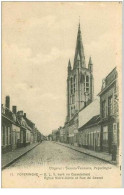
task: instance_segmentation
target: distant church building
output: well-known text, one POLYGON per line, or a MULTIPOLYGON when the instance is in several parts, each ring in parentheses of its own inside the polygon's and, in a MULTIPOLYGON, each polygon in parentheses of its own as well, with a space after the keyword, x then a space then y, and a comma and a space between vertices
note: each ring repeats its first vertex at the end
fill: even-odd
POLYGON ((68 69, 67 88, 67 122, 71 120, 75 114, 79 112, 79 110, 83 109, 85 107, 90 103, 93 101, 94 91, 94 87, 93 70, 93 66, 92 61, 90 56, 88 66, 87 68, 86 65, 84 51, 82 40, 81 29, 80 30, 80 25, 79 23, 77 38, 75 53, 73 67, 72 66, 70 61, 69 59, 68 65, 68 69))

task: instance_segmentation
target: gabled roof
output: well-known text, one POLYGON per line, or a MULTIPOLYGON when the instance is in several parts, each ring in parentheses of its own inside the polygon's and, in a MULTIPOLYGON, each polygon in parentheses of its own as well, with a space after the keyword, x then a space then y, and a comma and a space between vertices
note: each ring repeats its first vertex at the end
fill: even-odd
POLYGON ((86 123, 81 127, 80 126, 79 131, 81 131, 91 126, 98 125, 100 122, 100 115, 97 115, 93 117, 86 123))

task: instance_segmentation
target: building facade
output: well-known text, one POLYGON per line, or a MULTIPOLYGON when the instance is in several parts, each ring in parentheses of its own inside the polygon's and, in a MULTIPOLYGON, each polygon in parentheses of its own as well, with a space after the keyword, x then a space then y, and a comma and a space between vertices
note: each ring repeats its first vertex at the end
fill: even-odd
POLYGON ((60 134, 59 130, 53 130, 52 133, 52 140, 55 141, 59 141, 60 139, 60 134))
POLYGON ((28 129, 30 129, 30 143, 35 143, 37 139, 36 135, 34 134, 36 134, 35 131, 35 125, 32 121, 27 118, 26 113, 24 113, 23 117, 26 122, 28 126, 28 129))
POLYGON ((60 136, 59 141, 63 143, 64 143, 64 136, 65 132, 63 127, 60 127, 59 132, 60 136))
POLYGON ((76 115, 69 121, 68 126, 68 138, 69 144, 77 146, 78 144, 77 136, 78 134, 78 114, 74 114, 76 115))
POLYGON ((105 79, 103 79, 101 91, 99 94, 100 98, 100 107, 101 125, 101 150, 104 151, 111 153, 113 152, 113 148, 115 148, 119 146, 119 116, 118 97, 119 93, 118 88, 118 74, 116 68, 114 68, 107 76, 105 79))
POLYGON ((28 125, 25 119, 24 120, 24 116, 23 111, 18 111, 17 114, 17 119, 20 125, 21 130, 20 131, 20 147, 29 145, 30 144, 31 136, 31 129, 28 125))
POLYGON ((79 127, 78 140, 78 144, 81 148, 82 147, 92 150, 97 151, 101 151, 100 145, 101 139, 100 141, 101 130, 100 119, 100 115, 97 115, 93 117, 86 123, 80 128, 79 127))
POLYGON ((2 142, 1 140, 2 148, 2 153, 4 153, 8 151, 12 150, 12 126, 13 122, 12 115, 10 111, 6 106, 5 108, 2 104, 2 125, 1 132, 1 136, 2 142))
POLYGON ((28 145, 36 142, 40 142, 42 139, 46 139, 45 138, 43 135, 42 136, 38 129, 35 128, 35 124, 27 118, 25 112, 23 115, 23 111, 18 111, 17 113, 17 108, 16 106, 12 106, 12 112, 10 109, 10 97, 6 95, 5 104, 6 105, 2 104, 2 119, 1 136, 2 140, 1 144, 2 148, 2 153, 8 152, 16 149, 22 147, 24 147, 28 145), (43 138, 41 137, 43 136, 43 138))
POLYGON ((1 133, 2 137, 1 135, 2 141, 2 153, 4 153, 15 149, 18 148, 18 144, 20 139, 20 126, 17 120, 16 114, 15 111, 15 106, 13 106, 13 113, 10 109, 10 97, 8 96, 6 96, 5 105, 2 105, 2 124, 1 133))

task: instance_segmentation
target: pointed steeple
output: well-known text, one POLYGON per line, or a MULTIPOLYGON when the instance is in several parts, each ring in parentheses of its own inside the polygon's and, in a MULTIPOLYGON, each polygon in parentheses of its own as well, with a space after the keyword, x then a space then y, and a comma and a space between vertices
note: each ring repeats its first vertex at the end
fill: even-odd
POLYGON ((71 70, 71 63, 69 58, 68 67, 68 72, 72 71, 71 70))
POLYGON ((69 58, 68 67, 71 67, 71 63, 69 58))
POLYGON ((74 63, 74 67, 76 67, 76 64, 78 63, 76 63, 78 59, 77 58, 81 57, 80 58, 80 62, 82 67, 86 67, 85 62, 84 50, 82 40, 81 30, 80 27, 80 22, 79 24, 77 38, 76 47, 75 52, 74 63), (79 54, 79 57, 78 56, 79 54))
POLYGON ((93 70, 93 65, 91 57, 89 59, 88 68, 92 73, 93 70))
POLYGON ((91 57, 90 55, 89 62, 88 64, 91 65, 93 64, 92 61, 91 57))

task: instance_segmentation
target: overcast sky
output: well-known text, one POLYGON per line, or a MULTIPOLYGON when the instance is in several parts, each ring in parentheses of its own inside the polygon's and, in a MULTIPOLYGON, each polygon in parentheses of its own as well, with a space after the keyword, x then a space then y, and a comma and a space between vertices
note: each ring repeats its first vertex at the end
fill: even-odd
POLYGON ((111 70, 121 62, 120 56, 121 54, 121 4, 109 2, 105 3, 63 3, 25 2, 4 2, 2 5, 2 44, 3 48, 2 63, 3 84, 2 99, 3 103, 6 95, 10 95, 11 99, 11 105, 17 105, 18 110, 22 110, 27 113, 27 117, 32 120, 43 134, 47 135, 53 130, 64 124, 66 116, 66 90, 67 68, 69 57, 73 63, 79 19, 80 16, 81 29, 85 55, 87 64, 90 56, 92 57, 94 73, 94 85, 95 95, 98 94, 101 88, 102 80, 111 70))

